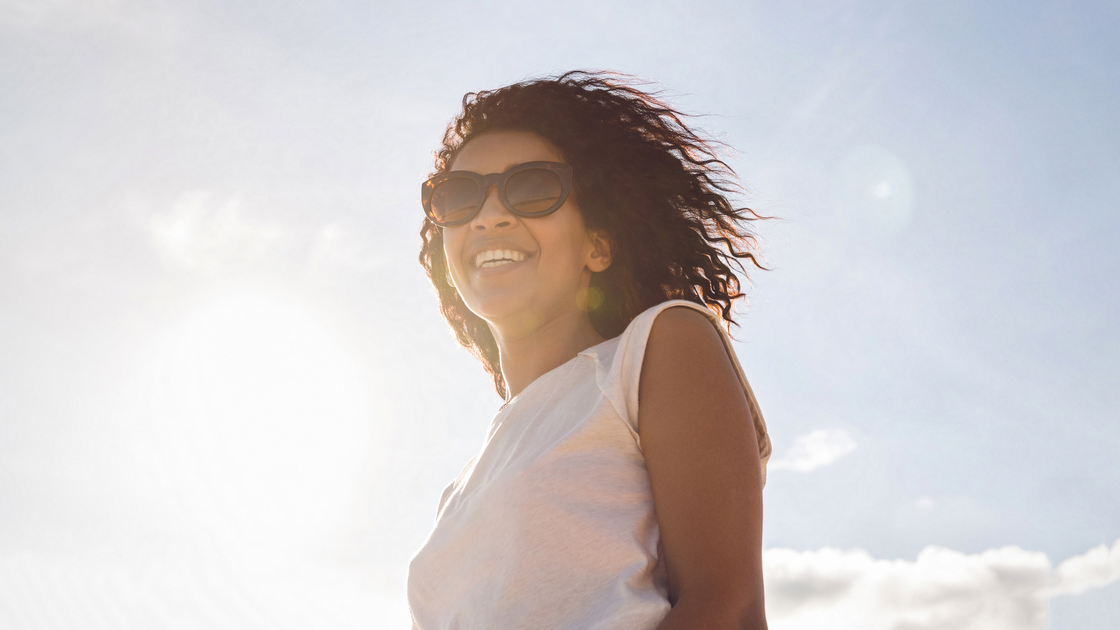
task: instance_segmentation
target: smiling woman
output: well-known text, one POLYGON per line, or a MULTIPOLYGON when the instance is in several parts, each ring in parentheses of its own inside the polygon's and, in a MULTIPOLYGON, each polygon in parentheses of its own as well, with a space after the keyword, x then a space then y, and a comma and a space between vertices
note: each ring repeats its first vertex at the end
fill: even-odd
POLYGON ((753 262, 753 239, 745 222, 758 217, 729 203, 734 174, 715 156, 712 146, 682 123, 680 114, 616 75, 571 73, 466 96, 463 111, 446 133, 435 174, 421 187, 424 211, 422 262, 438 292, 442 311, 461 343, 480 358, 506 402, 491 423, 485 446, 443 494, 435 527, 409 568, 409 598, 415 628, 765 628, 761 559, 762 489, 770 446, 762 416, 723 327, 741 293, 733 270, 742 258, 753 262))

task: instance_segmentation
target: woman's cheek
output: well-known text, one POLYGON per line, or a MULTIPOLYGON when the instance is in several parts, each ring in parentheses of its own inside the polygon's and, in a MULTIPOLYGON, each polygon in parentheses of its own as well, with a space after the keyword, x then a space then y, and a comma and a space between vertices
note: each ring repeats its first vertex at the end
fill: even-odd
POLYGON ((448 270, 449 278, 454 285, 458 287, 463 277, 461 246, 456 237, 455 231, 444 227, 444 234, 443 251, 448 270))

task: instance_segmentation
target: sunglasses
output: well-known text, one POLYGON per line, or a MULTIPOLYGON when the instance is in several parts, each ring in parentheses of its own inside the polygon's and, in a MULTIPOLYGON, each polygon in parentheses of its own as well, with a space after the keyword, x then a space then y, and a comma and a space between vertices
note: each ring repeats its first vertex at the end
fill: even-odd
POLYGON ((457 226, 471 221, 483 207, 490 185, 497 185, 499 199, 508 211, 517 216, 527 218, 542 217, 554 212, 564 204, 572 186, 572 166, 563 163, 544 161, 536 161, 516 165, 501 173, 482 175, 467 171, 452 171, 435 176, 422 184, 422 200, 426 216, 433 224, 443 227, 457 226))

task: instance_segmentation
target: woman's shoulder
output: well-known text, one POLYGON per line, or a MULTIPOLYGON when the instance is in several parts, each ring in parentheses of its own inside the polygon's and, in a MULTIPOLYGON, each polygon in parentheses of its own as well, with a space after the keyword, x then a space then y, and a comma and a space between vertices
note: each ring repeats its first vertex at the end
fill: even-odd
POLYGON ((673 398, 688 407, 699 397, 733 403, 736 399, 746 403, 747 415, 753 422, 763 466, 763 481, 765 477, 765 463, 772 451, 763 415, 719 315, 704 306, 684 300, 672 300, 646 310, 635 320, 644 319, 638 326, 643 330, 638 343, 631 344, 629 365, 625 369, 629 392, 627 405, 636 429, 639 422, 637 412, 642 404, 660 406, 664 402, 643 395, 650 387, 660 393, 673 392, 673 398))
POLYGON ((630 349, 639 356, 643 355, 655 324, 661 333, 667 329, 670 334, 678 329, 683 332, 687 330, 699 331, 706 329, 718 337, 720 321, 717 315, 702 305, 690 301, 677 299, 659 303, 644 310, 633 319, 618 338, 620 346, 630 349))
POLYGON ((720 343, 719 323, 715 319, 713 312, 697 304, 681 300, 676 300, 670 303, 663 303, 662 308, 654 307, 653 320, 650 333, 650 344, 656 338, 670 337, 674 338, 678 337, 701 338, 720 343))
POLYGON ((617 354, 614 358, 615 368, 624 371, 639 370, 646 354, 648 345, 656 338, 705 338, 710 342, 720 343, 721 332, 718 316, 703 306, 687 300, 669 300, 655 305, 642 312, 631 321, 621 335, 615 338, 617 347, 617 354))
POLYGON ((594 354, 599 366, 598 381, 603 393, 614 403, 622 417, 627 420, 636 433, 640 378, 653 331, 656 326, 658 338, 688 338, 709 335, 708 342, 719 344, 720 333, 703 306, 683 300, 670 300, 650 307, 633 319, 622 333, 614 339, 614 343, 594 354))
MULTIPOLYGON (((655 322, 666 318, 674 322, 691 321, 693 326, 706 323, 709 327, 714 323, 718 325, 718 316, 705 306, 688 300, 674 299, 662 302, 649 307, 632 320, 626 331, 636 327, 651 326, 655 322)), ((676 323, 668 325, 672 326, 676 323)))
POLYGON ((646 341, 641 371, 642 377, 652 370, 678 381, 688 381, 713 377, 715 372, 721 372, 736 380, 739 370, 734 351, 713 312, 691 302, 676 301, 665 304, 653 314, 646 341))

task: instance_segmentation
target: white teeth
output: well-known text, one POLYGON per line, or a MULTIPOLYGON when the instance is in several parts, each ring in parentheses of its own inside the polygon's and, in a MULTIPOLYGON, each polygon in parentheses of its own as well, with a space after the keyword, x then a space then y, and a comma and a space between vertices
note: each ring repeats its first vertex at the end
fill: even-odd
POLYGON ((521 261, 525 259, 526 255, 522 252, 515 250, 506 249, 504 250, 487 250, 477 254, 475 260, 475 266, 478 268, 498 266, 504 264, 521 261))

